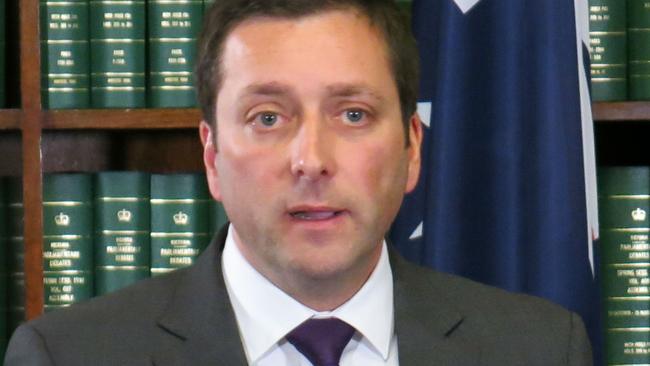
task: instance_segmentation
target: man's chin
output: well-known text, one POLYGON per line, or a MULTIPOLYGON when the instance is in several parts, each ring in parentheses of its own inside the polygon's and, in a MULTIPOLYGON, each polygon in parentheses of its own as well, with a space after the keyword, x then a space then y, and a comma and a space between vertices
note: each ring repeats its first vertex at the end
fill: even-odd
POLYGON ((366 273, 370 273, 376 263, 372 263, 371 256, 365 255, 347 250, 323 250, 317 254, 293 259, 289 264, 294 276, 299 276, 309 281, 323 282, 330 281, 346 281, 347 279, 362 276, 366 273))
POLYGON ((340 262, 340 260, 332 261, 330 257, 329 260, 313 261, 312 260, 295 262, 291 265, 293 274, 307 279, 317 281, 325 281, 329 279, 335 279, 342 276, 349 271, 349 264, 340 262))

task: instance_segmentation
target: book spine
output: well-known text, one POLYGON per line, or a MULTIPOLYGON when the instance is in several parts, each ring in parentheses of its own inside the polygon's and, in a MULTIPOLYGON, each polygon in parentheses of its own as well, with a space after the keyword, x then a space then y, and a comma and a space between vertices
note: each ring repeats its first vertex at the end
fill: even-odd
POLYGON ((129 285, 141 279, 149 277, 150 268, 150 174, 138 172, 100 172, 95 177, 95 295, 102 295, 129 285))
POLYGON ((22 195, 22 183, 20 177, 8 177, 6 181, 7 203, 7 220, 8 244, 8 259, 7 263, 9 275, 8 290, 8 333, 11 334, 25 319, 25 285, 24 262, 24 213, 22 195))
POLYGON ((627 72, 627 49, 626 43, 627 39, 626 26, 626 2, 618 0, 589 0, 590 49, 591 69, 591 88, 593 101, 605 101, 626 100, 628 83, 627 72))
POLYGON ((0 0, 0 108, 4 108, 6 103, 6 38, 6 26, 7 22, 6 17, 6 7, 5 0, 0 0))
POLYGON ((90 104, 89 79, 88 3, 83 0, 70 0, 66 1, 54 0, 41 0, 41 40, 43 105, 48 108, 53 109, 87 108, 90 104))
POLYGON ((217 232, 228 222, 228 219, 223 206, 222 203, 211 199, 209 206, 210 210, 210 236, 214 237, 217 232))
POLYGON ((114 0, 90 1, 91 93, 92 108, 142 108, 146 106, 145 94, 145 5, 144 1, 114 0))
POLYGON ((0 359, 4 359, 4 353, 7 343, 7 320, 8 316, 7 305, 7 284, 8 280, 7 265, 7 204, 5 186, 5 179, 0 176, 0 359))
POLYGON ((209 242, 209 196, 204 174, 171 174, 165 175, 153 174, 151 178, 151 274, 156 275, 167 272, 193 264, 196 258, 209 242))
POLYGON ((601 252, 601 268, 604 305, 605 358, 608 365, 650 364, 650 285, 650 216, 650 167, 600 167, 598 177, 601 236, 600 242, 601 252))
POLYGON ((196 43, 201 24, 203 4, 201 0, 149 0, 148 5, 149 49, 149 85, 148 90, 150 107, 195 107, 197 103, 194 91, 194 85, 193 66, 195 62, 196 48, 196 43))
POLYGON ((92 276, 93 272, 92 255, 93 241, 92 178, 91 174, 48 174, 43 176, 43 261, 45 296, 45 312, 67 306, 90 298, 93 293, 92 276))
POLYGON ((650 100, 650 1, 646 0, 628 0, 628 48, 629 98, 632 100, 650 100))

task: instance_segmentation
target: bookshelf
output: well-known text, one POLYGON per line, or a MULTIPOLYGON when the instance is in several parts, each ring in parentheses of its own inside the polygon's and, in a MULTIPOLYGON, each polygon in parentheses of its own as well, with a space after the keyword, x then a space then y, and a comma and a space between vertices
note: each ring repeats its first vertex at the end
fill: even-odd
POLYGON ((593 117, 596 122, 608 122, 606 123, 617 122, 644 121, 650 119, 650 102, 638 101, 628 101, 624 102, 598 102, 593 104, 593 117))
POLYGON ((68 171, 143 170, 155 172, 193 171, 202 170, 201 149, 197 129, 200 114, 198 109, 62 110, 46 110, 42 108, 39 21, 39 2, 29 0, 7 3, 7 20, 17 19, 8 24, 8 44, 11 37, 18 41, 8 45, 7 90, 13 97, 8 103, 9 109, 0 109, 0 154, 7 157, 0 170, 3 175, 22 174, 25 223, 24 239, 25 247, 26 316, 30 320, 43 312, 42 239, 43 230, 42 213, 42 173, 68 171))
POLYGON ((22 115, 21 111, 17 109, 5 109, 0 111, 0 130, 6 130, 15 131, 19 130, 21 125, 20 123, 22 115))

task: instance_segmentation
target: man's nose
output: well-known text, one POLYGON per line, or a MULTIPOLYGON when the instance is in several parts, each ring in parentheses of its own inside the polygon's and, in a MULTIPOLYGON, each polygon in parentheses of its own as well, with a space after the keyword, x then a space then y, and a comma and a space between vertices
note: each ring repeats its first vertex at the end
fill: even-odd
POLYGON ((293 175, 299 178, 311 180, 316 180, 331 176, 335 173, 336 166, 334 156, 335 140, 331 134, 325 121, 319 116, 313 116, 304 118, 294 138, 292 149, 291 166, 291 171, 293 175))

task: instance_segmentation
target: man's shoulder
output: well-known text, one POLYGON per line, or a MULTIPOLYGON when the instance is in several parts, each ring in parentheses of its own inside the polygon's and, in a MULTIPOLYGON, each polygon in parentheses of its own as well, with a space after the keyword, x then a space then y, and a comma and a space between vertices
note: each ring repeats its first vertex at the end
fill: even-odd
POLYGON ((408 324, 406 329, 402 323, 402 331, 414 336, 409 328, 432 330, 427 339, 435 343, 443 335, 444 344, 455 345, 469 359, 472 354, 486 364, 569 365, 591 365, 591 353, 584 325, 578 315, 545 299, 525 294, 514 293, 457 276, 443 273, 398 260, 395 264, 396 288, 396 314, 408 324))
POLYGON ((507 318, 511 321, 524 321, 528 323, 535 318, 535 314, 540 318, 564 318, 568 315, 569 311, 560 305, 543 298, 527 294, 509 291, 489 285, 477 282, 460 276, 433 271, 429 271, 429 281, 442 283, 445 289, 443 293, 447 301, 456 305, 460 312, 470 315, 480 314, 484 317, 487 315, 507 318))
POLYGON ((547 315, 566 316, 567 310, 561 306, 540 297, 520 293, 512 292, 456 275, 442 272, 415 264, 408 263, 403 259, 399 262, 397 276, 402 276, 402 281, 412 293, 419 293, 430 298, 433 304, 442 300, 446 304, 457 308, 459 312, 469 314, 489 312, 493 315, 497 316, 501 315, 509 317, 516 316, 519 311, 525 314, 532 312, 537 312, 547 315))
MULTIPOLYGON (((511 292, 454 275, 442 273, 415 265, 401 265, 396 274, 402 277, 404 287, 401 291, 408 294, 409 300, 422 304, 417 307, 421 317, 439 319, 436 321, 420 320, 429 324, 445 324, 446 328, 441 329, 446 338, 459 344, 472 345, 488 364, 590 364, 590 347, 583 322, 578 315, 550 301, 534 296, 511 292), (441 315, 451 320, 443 321, 441 315)), ((412 305, 406 305, 410 310, 412 305)))
POLYGON ((179 271, 145 280, 110 294, 102 296, 62 309, 54 310, 20 326, 15 332, 10 343, 7 358, 15 364, 20 364, 20 357, 30 357, 28 362, 33 362, 34 355, 46 356, 63 363, 72 365, 93 364, 111 364, 106 362, 102 363, 93 363, 99 360, 109 360, 126 364, 144 363, 149 354, 153 352, 151 348, 166 342, 160 337, 166 333, 157 331, 158 320, 164 312, 180 278, 184 273, 184 269, 179 271))
POLYGON ((118 323, 126 325, 140 325, 144 322, 151 322, 163 312, 168 300, 172 294, 180 277, 184 274, 184 269, 176 272, 147 279, 112 293, 94 298, 84 302, 65 308, 49 312, 30 322, 30 325, 44 332, 52 329, 59 333, 64 329, 69 329, 79 327, 91 327, 95 329, 118 323))
MULTIPOLYGON (((214 364, 226 348, 238 347, 239 341, 233 312, 230 305, 221 273, 219 250, 218 245, 210 245, 191 266, 145 280, 113 293, 46 314, 19 327, 11 338, 6 357, 6 365, 98 365, 193 364, 214 364)), ((229 364, 239 364, 244 355, 234 350, 224 359, 237 361, 229 364)))

